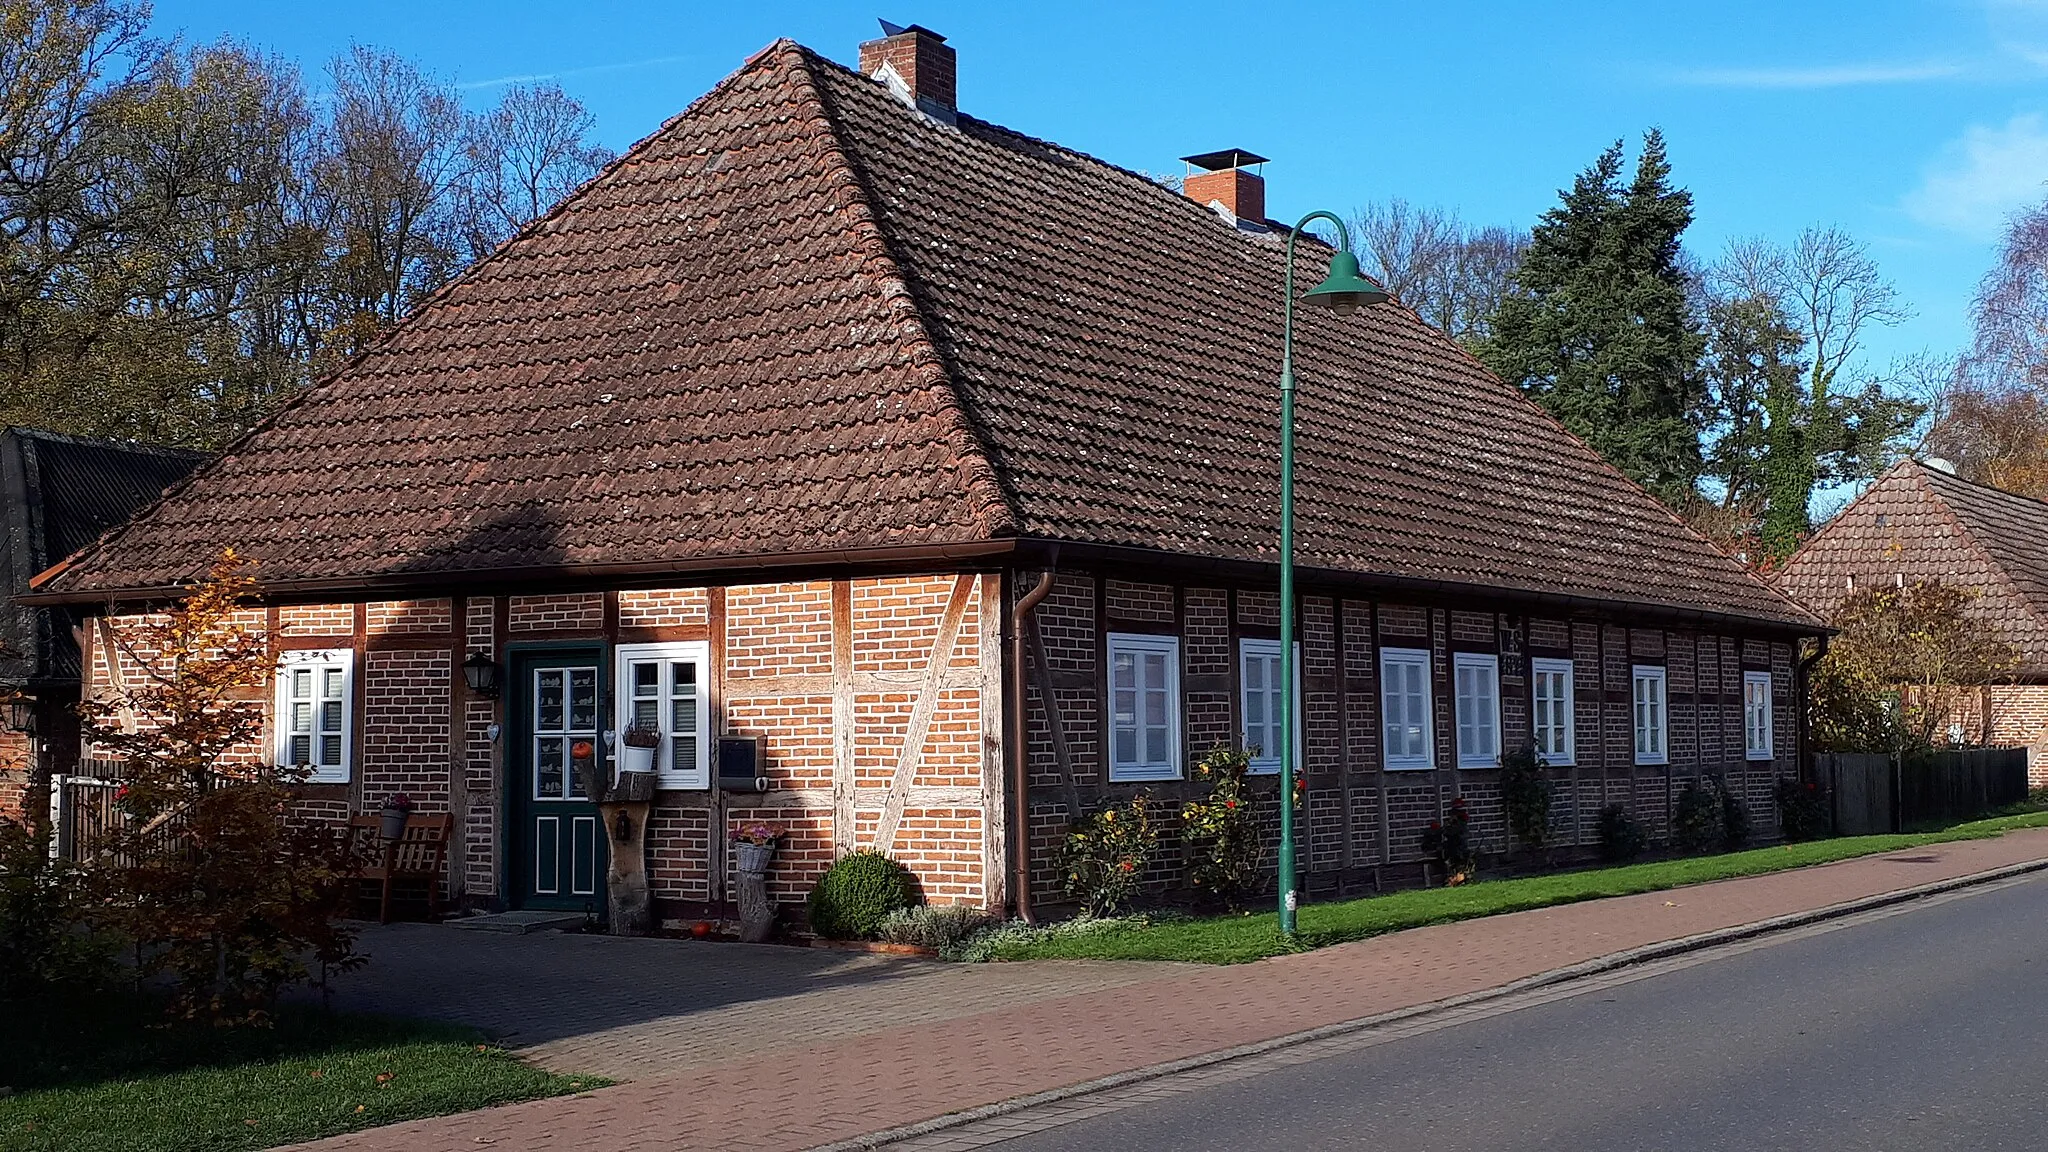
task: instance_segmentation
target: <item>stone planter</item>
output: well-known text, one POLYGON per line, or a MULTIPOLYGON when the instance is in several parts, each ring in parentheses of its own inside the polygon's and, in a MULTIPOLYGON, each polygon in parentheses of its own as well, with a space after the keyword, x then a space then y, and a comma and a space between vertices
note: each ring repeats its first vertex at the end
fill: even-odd
POLYGON ((766 846, 746 843, 735 844, 738 871, 742 873, 764 874, 771 867, 776 850, 772 845, 766 846))
POLYGON ((386 807, 380 810, 380 836, 387 841, 396 841, 402 839, 408 818, 410 813, 408 809, 386 807))

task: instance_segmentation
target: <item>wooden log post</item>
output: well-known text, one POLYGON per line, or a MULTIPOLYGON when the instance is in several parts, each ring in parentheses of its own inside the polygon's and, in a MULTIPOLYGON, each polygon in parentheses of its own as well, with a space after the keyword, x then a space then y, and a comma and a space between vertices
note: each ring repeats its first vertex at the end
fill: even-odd
POLYGON ((654 929, 650 889, 645 856, 647 826, 655 785, 652 773, 621 773, 616 783, 602 789, 590 788, 590 794, 599 798, 600 823, 610 841, 609 863, 606 880, 609 933, 618 936, 644 936, 654 929))

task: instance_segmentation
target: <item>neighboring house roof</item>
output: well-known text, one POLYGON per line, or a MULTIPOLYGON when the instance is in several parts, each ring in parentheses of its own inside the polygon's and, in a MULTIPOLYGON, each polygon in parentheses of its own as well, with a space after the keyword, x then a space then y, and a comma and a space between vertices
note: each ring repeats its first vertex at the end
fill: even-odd
MULTIPOLYGON (((1278 237, 1241 228, 1142 176, 966 116, 942 125, 860 75, 785 40, 769 48, 433 299, 369 353, 300 397, 176 494, 45 583, 63 596, 162 589, 196 579, 223 544, 257 558, 265 585, 290 591, 562 576, 647 576, 809 557, 877 557, 894 549, 964 556, 1038 538, 1123 555, 1269 564, 1276 560, 1276 397, 1282 252, 1278 237)), ((1425 586, 1470 586, 1763 621, 1812 632, 1815 623, 1409 311, 1386 305, 1346 317, 1298 309, 1300 559, 1306 568, 1425 586)))
POLYGON ((1825 618, 1832 615, 1851 591, 1876 585, 1931 580, 1979 590, 1971 610, 2017 652, 2022 676, 2048 678, 2048 504, 1961 479, 1947 472, 1908 459, 1890 468, 1809 540, 1774 578, 1778 588, 1825 618))
MULTIPOLYGON (((87 546, 190 473, 205 457, 195 453, 74 437, 33 429, 0 427, 0 600, 28 589, 31 578, 56 561, 87 546)), ((0 683, 13 685, 78 679, 79 657, 68 626, 46 611, 7 604, 0 612, 0 648, 12 655, 0 656, 0 683)))

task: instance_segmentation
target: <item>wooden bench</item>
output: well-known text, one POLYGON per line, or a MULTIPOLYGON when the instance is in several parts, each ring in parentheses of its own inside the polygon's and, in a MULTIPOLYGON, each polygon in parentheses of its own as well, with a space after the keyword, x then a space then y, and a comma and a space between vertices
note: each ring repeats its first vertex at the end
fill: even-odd
POLYGON ((401 880, 419 880, 425 883, 429 922, 438 919, 440 887, 454 818, 450 813, 409 813, 403 836, 394 842, 381 838, 382 817, 378 812, 352 814, 347 831, 361 849, 367 863, 357 870, 356 879, 380 882, 379 922, 390 924, 394 883, 401 880))

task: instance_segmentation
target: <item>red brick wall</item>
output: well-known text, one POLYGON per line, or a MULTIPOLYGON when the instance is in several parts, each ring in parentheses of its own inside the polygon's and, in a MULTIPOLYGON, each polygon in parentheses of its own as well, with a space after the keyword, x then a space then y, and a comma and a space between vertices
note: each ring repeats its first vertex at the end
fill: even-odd
POLYGON ((431 812, 449 811, 452 767, 449 760, 451 702, 455 672, 448 650, 369 651, 362 676, 363 720, 360 738, 360 776, 366 807, 377 807, 390 793, 408 794, 419 810, 431 812))
MULTIPOLYGON (((1575 666, 1577 767, 1555 769, 1554 834, 1568 847, 1592 848, 1600 807, 1622 802, 1653 836, 1665 836, 1676 795, 1703 771, 1723 775, 1747 805, 1758 838, 1775 836, 1774 780, 1794 770, 1797 726, 1791 699, 1793 660, 1790 644, 1583 618, 1531 617, 1475 604, 1428 605, 1374 602, 1309 592, 1301 600, 1307 799, 1302 844, 1307 866, 1323 883, 1367 881, 1376 866, 1413 880, 1422 832, 1462 795, 1472 816, 1475 843, 1490 854, 1510 847, 1497 770, 1456 770, 1452 653, 1489 652, 1499 657, 1502 746, 1512 749, 1530 738, 1529 657, 1570 658, 1575 666), (1432 655, 1437 769, 1381 772, 1377 653, 1379 645, 1428 649, 1432 655), (1637 663, 1663 666, 1667 673, 1669 766, 1635 765, 1631 670, 1637 663), (1741 687, 1745 669, 1773 673, 1777 761, 1751 764, 1743 757, 1741 687)), ((1143 790, 1170 810, 1197 790, 1185 781, 1108 785, 1101 757, 1102 698, 1096 657, 1098 633, 1122 630, 1156 631, 1179 605, 1185 770, 1218 739, 1238 739, 1238 638, 1277 634, 1277 600, 1268 589, 1175 588, 1120 574, 1113 578, 1066 571, 1038 610, 1074 771, 1070 786, 1054 760, 1050 715, 1038 684, 1028 687, 1025 711, 1033 884, 1039 899, 1059 898, 1056 848, 1068 818, 1069 789, 1084 809, 1143 790)), ((1157 882, 1176 883, 1172 867, 1163 867, 1157 882)))
POLYGON ((576 632, 595 632, 603 627, 604 597, 597 593, 557 595, 525 595, 509 597, 507 629, 516 633, 576 632))
POLYGON ((8 729, 0 729, 0 820, 23 820, 26 815, 24 809, 29 783, 30 742, 25 734, 8 729))
POLYGON ((431 600, 374 602, 367 605, 367 632, 374 636, 427 633, 447 633, 452 627, 452 602, 444 598, 431 600))
POLYGON ((665 590, 626 590, 618 594, 619 623, 623 627, 653 627, 666 628, 703 627, 708 625, 709 590, 701 588, 665 590))
MULTIPOLYGON (((660 629, 665 638, 702 639, 726 655, 723 665, 709 670, 714 732, 758 736, 771 791, 761 796, 700 791, 662 792, 649 823, 649 883, 662 899, 693 903, 730 897, 727 830, 742 820, 763 819, 792 829, 795 839, 779 857, 773 888, 780 899, 800 900, 837 852, 873 844, 951 600, 963 593, 951 657, 944 664, 921 742, 909 754, 909 788, 891 852, 913 867, 932 900, 983 903, 1000 897, 999 877, 988 876, 989 804, 1001 805, 1001 781, 984 770, 998 752, 1000 700, 984 691, 991 673, 983 615, 984 577, 929 576, 740 586, 619 592, 610 597, 621 630, 660 629), (843 601, 850 659, 836 667, 834 624, 843 601)), ((606 593, 284 607, 274 611, 280 645, 357 645, 355 760, 350 785, 310 788, 301 815, 338 819, 402 790, 427 811, 455 811, 459 830, 450 858, 450 887, 476 901, 497 896, 504 745, 488 732, 502 717, 502 702, 473 697, 459 685, 463 651, 503 653, 505 643, 536 637, 607 637, 606 593)), ((245 755, 267 755, 267 741, 245 755)))

